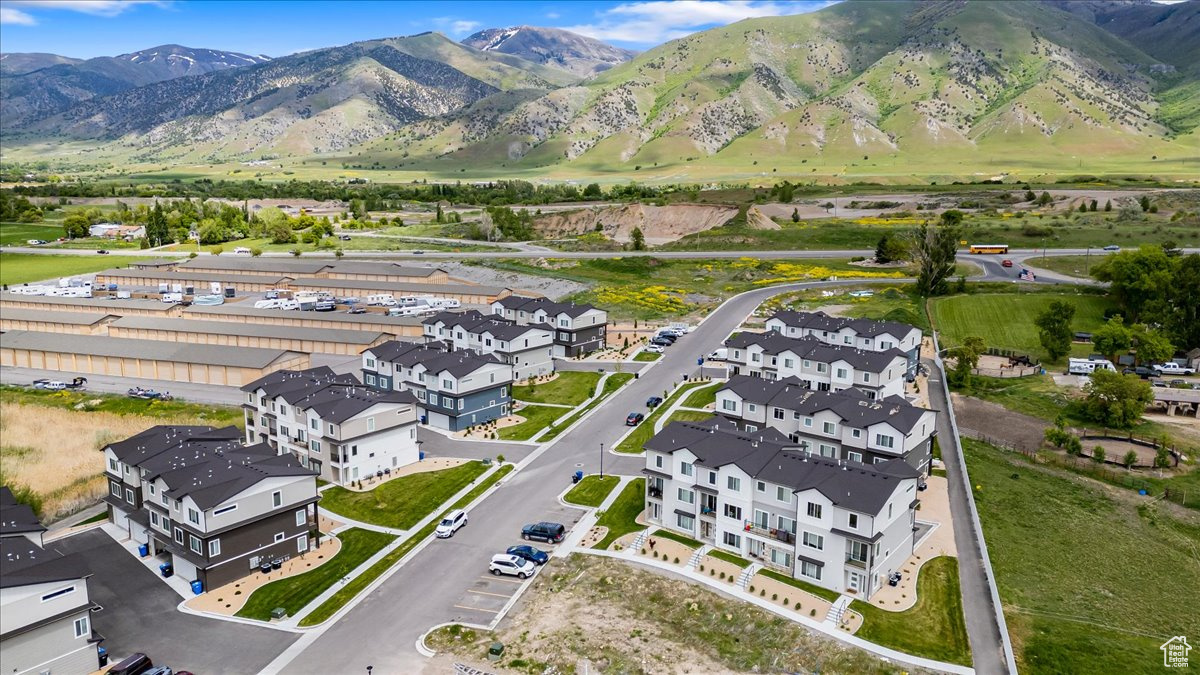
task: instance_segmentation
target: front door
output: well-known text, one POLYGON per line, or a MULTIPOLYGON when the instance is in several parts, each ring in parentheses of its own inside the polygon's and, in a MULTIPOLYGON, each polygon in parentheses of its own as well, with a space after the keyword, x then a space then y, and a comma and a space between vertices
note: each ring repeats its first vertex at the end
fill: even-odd
POLYGON ((848 590, 855 593, 859 592, 861 583, 861 575, 856 572, 851 572, 849 575, 848 590))
POLYGON ((700 535, 701 539, 712 541, 714 538, 714 527, 713 523, 707 521, 701 520, 700 525, 700 535))

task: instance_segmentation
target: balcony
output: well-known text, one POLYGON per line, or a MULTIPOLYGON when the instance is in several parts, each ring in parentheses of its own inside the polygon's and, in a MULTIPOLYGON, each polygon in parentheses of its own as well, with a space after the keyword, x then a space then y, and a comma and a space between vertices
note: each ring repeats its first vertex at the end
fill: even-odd
POLYGON ((650 498, 662 499, 663 495, 663 488, 649 487, 647 489, 647 493, 650 498))
POLYGON ((866 570, 866 561, 851 556, 847 556, 845 561, 847 565, 860 568, 866 570))
POLYGON ((787 530, 783 530, 775 528, 770 528, 764 527, 752 521, 744 521, 744 527, 746 531, 759 536, 766 537, 789 544, 794 544, 796 539, 795 534, 787 530))
POLYGON ((703 518, 715 519, 717 515, 716 510, 712 508, 701 506, 700 511, 700 516, 703 518))

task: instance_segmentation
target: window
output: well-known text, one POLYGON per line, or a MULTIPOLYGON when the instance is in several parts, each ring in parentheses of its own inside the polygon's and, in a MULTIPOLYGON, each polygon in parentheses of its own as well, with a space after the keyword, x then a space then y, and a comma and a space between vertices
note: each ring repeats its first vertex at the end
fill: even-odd
POLYGON ((852 437, 856 439, 860 438, 861 436, 861 430, 857 429, 853 429, 852 432, 852 437))
POLYGON ((781 502, 788 503, 790 502, 790 495, 784 486, 777 486, 776 493, 776 499, 781 502))
POLYGON ((822 507, 820 504, 809 502, 807 505, 807 513, 808 517, 816 519, 820 519, 822 515, 822 507))
POLYGON ((690 532, 694 530, 694 517, 681 514, 676 514, 677 518, 677 524, 679 528, 686 530, 690 532))
POLYGON ((847 370, 844 368, 838 368, 836 372, 836 377, 839 379, 847 379, 847 370))
POLYGON ((365 375, 366 384, 371 385, 375 385, 376 382, 375 375, 369 373, 365 375))
POLYGON ((683 488, 677 488, 677 492, 678 500, 684 503, 690 504, 694 504, 694 492, 683 488))
POLYGON ((751 413, 756 412, 757 408, 756 404, 750 403, 748 404, 747 405, 747 410, 751 413))
POLYGON ((310 426, 312 430, 319 431, 319 420, 314 418, 315 419, 310 419, 310 426))
POLYGON ((819 550, 823 550, 823 536, 805 531, 802 538, 803 544, 807 547, 819 550))
POLYGON ((724 504, 724 513, 725 517, 737 520, 742 520, 742 511, 741 507, 734 506, 730 504, 724 504))
POLYGON ((192 523, 198 525, 200 524, 200 515, 198 511, 189 507, 188 510, 188 520, 192 523))
POLYGON ((889 521, 892 517, 893 513, 893 504, 889 503, 888 506, 888 517, 889 521))
POLYGON ((736 411, 737 405, 735 400, 729 399, 724 399, 722 402, 722 409, 729 411, 736 411))
POLYGON ((761 356, 760 354, 756 352, 751 354, 751 361, 754 362, 760 362, 761 360, 761 356))
POLYGON ((453 387, 453 382, 448 379, 442 379, 442 388, 444 389, 451 390, 453 387))
POLYGON ((331 436, 335 434, 335 425, 331 423, 330 422, 327 426, 327 435, 331 436))
POLYGON ((784 359, 784 367, 790 369, 794 367, 794 363, 793 359, 787 358, 784 359))
POLYGON ((111 484, 111 492, 114 497, 121 498, 121 488, 119 484, 115 482, 111 484))
POLYGON ((375 417, 367 417, 367 431, 369 432, 375 430, 375 417))
POLYGON ((295 523, 297 527, 302 527, 306 524, 307 520, 306 513, 304 509, 300 509, 295 512, 295 523))
POLYGON ((740 491, 740 478, 733 476, 729 476, 727 479, 727 488, 732 491, 740 491))
POLYGON ((209 557, 214 557, 219 556, 221 551, 219 539, 214 539, 209 541, 208 545, 209 553, 209 557))
POLYGON ((202 554, 202 543, 200 539, 194 535, 189 535, 189 546, 190 550, 197 554, 202 554))
POLYGON ((655 464, 656 468, 663 468, 663 455, 657 455, 653 458, 655 459, 655 464))
POLYGON ((802 361, 803 367, 804 368, 810 368, 811 366, 811 361, 806 359, 802 361))
POLYGON ((315 453, 321 453, 321 442, 314 440, 310 440, 310 444, 309 446, 311 451, 315 453))
POLYGON ((820 452, 821 456, 826 457, 832 458, 836 456, 837 447, 827 444, 820 444, 820 452))
POLYGON ((302 553, 307 552, 308 548, 308 536, 306 535, 297 538, 297 552, 302 553))
POLYGON ((272 503, 273 507, 280 507, 282 504, 282 491, 274 491, 272 494, 272 503))
POLYGON ((74 633, 74 637, 78 638, 90 635, 89 620, 87 616, 76 619, 73 623, 74 633))
POLYGON ((681 462, 680 467, 680 473, 685 476, 693 476, 693 464, 686 462, 681 462))
POLYGON ((764 481, 756 481, 756 491, 762 493, 766 493, 766 485, 764 481))
POLYGON ((785 414, 783 408, 774 408, 772 412, 773 418, 777 420, 781 420, 785 419, 785 414))
POLYGON ((850 542, 850 550, 848 554, 849 559, 864 563, 867 561, 870 549, 870 545, 859 541, 851 540, 850 542))
POLYGON ((770 515, 768 512, 757 509, 755 509, 753 519, 754 525, 760 528, 767 529, 770 527, 770 515))
POLYGON ((375 360, 371 358, 367 358, 365 359, 366 367, 369 368, 373 368, 377 365, 376 364, 375 360))
POLYGON ((156 493, 156 488, 155 486, 152 482, 149 486, 149 491, 151 495, 155 495, 156 493))
POLYGON ((862 453, 853 451, 848 451, 847 456, 847 460, 857 462, 862 462, 862 453))
POLYGON ((135 504, 135 500, 134 493, 133 489, 127 487, 125 490, 125 500, 130 504, 135 504))
POLYGON ((741 537, 730 532, 723 532, 723 543, 728 546, 740 549, 741 537))
POLYGON ((805 561, 801 561, 801 575, 818 580, 821 578, 821 566, 805 561))
POLYGON ((870 378, 870 373, 868 373, 864 372, 863 374, 862 372, 862 380, 864 383, 868 383, 871 381, 870 378))
POLYGON ((274 543, 278 543, 285 540, 285 533, 281 532, 274 535, 274 543))
POLYGON ((782 516, 777 517, 778 522, 777 524, 779 530, 786 531, 794 534, 796 531, 796 520, 782 516))
POLYGON ((115 473, 120 474, 119 463, 115 458, 109 458, 108 461, 109 470, 115 473))
POLYGON ((717 485, 717 472, 709 470, 708 475, 708 483, 712 485, 717 485))
POLYGON ((823 433, 831 435, 835 433, 836 425, 832 422, 827 422, 829 421, 823 423, 823 433))
POLYGON ((51 592, 42 596, 41 601, 43 602, 72 593, 76 590, 76 585, 70 585, 72 586, 62 588, 51 592))
POLYGON ((756 425, 751 425, 747 424, 746 427, 746 432, 751 433, 756 432, 758 428, 756 425))
POLYGON ((803 426, 807 428, 811 428, 813 426, 813 422, 812 418, 808 417, 806 417, 803 422, 803 426))
POLYGON ((159 515, 156 511, 150 510, 150 520, 154 526, 158 526, 160 521, 159 520, 159 515))
POLYGON ((893 437, 880 434, 877 434, 876 437, 875 442, 877 446, 890 449, 893 448, 894 442, 893 437))
POLYGON ((858 513, 851 513, 850 515, 846 520, 846 524, 848 524, 853 531, 858 529, 858 513))

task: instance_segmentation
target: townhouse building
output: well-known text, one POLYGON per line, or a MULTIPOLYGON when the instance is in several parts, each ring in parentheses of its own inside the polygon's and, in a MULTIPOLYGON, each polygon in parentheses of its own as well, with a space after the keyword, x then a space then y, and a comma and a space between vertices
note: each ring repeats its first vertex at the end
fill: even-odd
POLYGON ((895 348, 882 351, 869 351, 850 346, 832 345, 812 336, 792 338, 775 331, 760 332, 742 332, 724 341, 728 351, 728 365, 732 375, 745 375, 770 379, 779 379, 796 376, 805 388, 823 391, 839 391, 853 386, 873 399, 904 395, 905 378, 908 368, 907 355, 895 348))
POLYGON ((104 447, 110 521, 130 533, 131 538, 145 546, 145 553, 171 564, 174 574, 207 590, 221 586, 253 573, 260 565, 306 552, 311 547, 310 532, 317 524, 317 472, 303 466, 290 454, 281 454, 264 442, 244 446, 240 430, 235 427, 156 426, 132 437, 104 447))
POLYGON ((463 312, 442 312, 423 321, 424 337, 426 342, 443 341, 450 343, 455 350, 467 349, 486 354, 494 354, 503 362, 512 366, 514 380, 524 380, 534 376, 550 374, 554 371, 554 330, 546 324, 521 324, 512 320, 482 313, 476 310, 470 310, 463 312))
POLYGON ((241 388, 246 396, 243 406, 246 423, 246 443, 265 442, 278 453, 294 455, 301 466, 312 469, 324 480, 341 485, 373 475, 381 475, 420 460, 416 432, 418 417, 417 398, 409 391, 385 391, 365 386, 350 374, 336 374, 326 366, 302 371, 277 371, 241 388))
POLYGON ((752 432, 739 431, 730 422, 714 417, 701 422, 671 422, 646 443, 647 519, 659 526, 698 539, 718 549, 755 559, 766 567, 828 589, 870 598, 911 555, 915 547, 918 471, 899 458, 872 465, 824 457, 800 449, 772 427, 752 432))
POLYGON ((43 546, 43 536, 47 528, 41 524, 30 506, 18 502, 8 486, 0 486, 0 538, 21 537, 39 546, 43 546))
POLYGON ((521 325, 533 324, 550 326, 554 331, 554 356, 568 358, 585 355, 606 346, 606 327, 608 319, 606 312, 589 304, 577 304, 569 302, 556 302, 544 297, 534 298, 511 295, 491 303, 492 313, 521 325))
POLYGON ((812 312, 780 310, 766 320, 766 329, 790 337, 814 337, 828 344, 847 346, 869 351, 886 351, 895 348, 905 353, 908 363, 908 377, 914 376, 918 365, 922 333, 918 328, 900 322, 870 319, 831 316, 819 311, 812 312))
POLYGON ((508 415, 511 408, 511 390, 514 368, 494 354, 483 354, 467 349, 456 349, 448 342, 412 343, 393 341, 366 349, 362 354, 363 381, 370 387, 385 391, 410 391, 416 396, 422 423, 450 431, 456 431, 508 415))
POLYGON ((78 554, 64 555, 51 549, 45 549, 24 535, 0 537, 0 660, 5 672, 23 675, 50 673, 86 674, 99 669, 98 647, 103 638, 92 629, 91 616, 93 610, 98 608, 89 597, 88 580, 90 572, 84 558, 78 554))
POLYGON ((805 388, 796 376, 774 380, 744 376, 734 376, 717 391, 715 411, 735 423, 740 430, 752 432, 769 427, 780 432, 802 450, 830 458, 876 465, 898 457, 926 476, 931 472, 932 440, 936 435, 936 411, 912 405, 899 396, 873 400, 854 387, 838 391, 816 391, 805 388))

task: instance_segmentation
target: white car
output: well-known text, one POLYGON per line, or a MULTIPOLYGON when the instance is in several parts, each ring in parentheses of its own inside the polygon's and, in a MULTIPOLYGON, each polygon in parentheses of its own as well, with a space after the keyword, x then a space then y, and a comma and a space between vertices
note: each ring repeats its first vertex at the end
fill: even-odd
POLYGON ((246 247, 238 247, 233 250, 233 254, 251 254, 251 249, 246 247))
POLYGON ((650 353, 656 353, 660 354, 665 352, 665 348, 660 345, 649 344, 644 347, 643 351, 650 353))
POLYGON ((1173 362, 1154 365, 1152 368, 1162 374, 1177 375, 1192 375, 1196 372, 1194 368, 1183 366, 1173 362))
POLYGON ((525 579, 533 575, 536 570, 536 565, 530 561, 515 555, 507 554, 498 554, 493 556, 489 565, 489 571, 494 575, 499 575, 503 574, 515 576, 521 579, 525 579))
POLYGON ((456 509, 447 515, 439 524, 435 531, 436 538, 450 538, 459 529, 463 527, 467 524, 468 520, 467 513, 460 509, 456 509))

